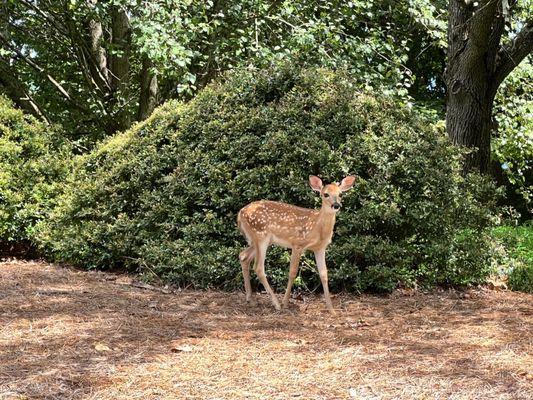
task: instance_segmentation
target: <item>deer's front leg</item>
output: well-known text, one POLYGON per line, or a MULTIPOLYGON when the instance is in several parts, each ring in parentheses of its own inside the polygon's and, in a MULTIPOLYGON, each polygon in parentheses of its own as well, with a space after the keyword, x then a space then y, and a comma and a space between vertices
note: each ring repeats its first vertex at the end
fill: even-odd
POLYGON ((314 252, 317 266, 319 274, 323 288, 326 304, 328 309, 331 313, 335 314, 330 297, 329 289, 328 284, 328 275, 326 266, 325 255, 325 249, 321 249, 314 252))
POLYGON ((289 273, 288 283, 286 291, 283 300, 282 304, 284 308, 287 308, 289 303, 290 295, 293 283, 297 275, 300 258, 301 258, 302 250, 298 248, 293 248, 292 250, 291 257, 289 273))

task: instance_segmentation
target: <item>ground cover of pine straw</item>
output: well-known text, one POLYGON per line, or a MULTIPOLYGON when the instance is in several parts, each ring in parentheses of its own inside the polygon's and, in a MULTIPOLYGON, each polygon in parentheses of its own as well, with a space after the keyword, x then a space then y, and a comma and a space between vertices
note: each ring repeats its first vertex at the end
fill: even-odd
POLYGON ((324 312, 323 299, 311 297, 293 301, 289 311, 274 312, 266 295, 259 295, 257 307, 244 306, 242 293, 187 291, 168 293, 164 290, 137 286, 131 277, 99 272, 86 272, 39 262, 6 261, 0 264, 0 399, 390 399, 533 399, 533 296, 505 291, 485 290, 397 293, 387 297, 342 295, 334 297, 334 303, 340 310, 335 318, 324 312))

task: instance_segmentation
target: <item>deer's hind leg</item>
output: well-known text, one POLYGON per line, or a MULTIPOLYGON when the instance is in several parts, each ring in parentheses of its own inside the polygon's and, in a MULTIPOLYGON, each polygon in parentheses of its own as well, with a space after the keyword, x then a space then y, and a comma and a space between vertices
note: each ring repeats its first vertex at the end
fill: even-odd
POLYGON ((244 283, 246 295, 246 302, 250 302, 252 299, 252 291, 250 279, 250 262, 254 259, 255 255, 254 247, 248 247, 240 253, 239 258, 242 269, 244 283))
POLYGON ((265 263, 266 253, 269 243, 270 242, 266 241, 262 243, 255 244, 254 248, 255 252, 255 257, 254 268, 257 275, 261 283, 269 294, 270 294, 272 302, 276 310, 281 310, 281 307, 275 293, 270 286, 266 277, 265 270, 265 263))

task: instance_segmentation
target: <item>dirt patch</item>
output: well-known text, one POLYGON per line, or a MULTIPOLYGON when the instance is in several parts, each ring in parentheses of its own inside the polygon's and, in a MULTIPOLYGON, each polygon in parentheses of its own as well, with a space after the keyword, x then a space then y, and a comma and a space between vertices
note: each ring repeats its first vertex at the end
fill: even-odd
POLYGON ((290 311, 274 312, 267 295, 258 295, 258 306, 245 306, 242 293, 186 291, 171 293, 132 286, 130 278, 98 272, 84 272, 44 263, 13 261, 0 263, 0 399, 362 399, 533 399, 533 296, 503 291, 486 291, 419 293, 400 293, 384 298, 369 296, 335 296, 333 301, 340 311, 336 317, 329 316, 320 297, 292 301, 290 311))

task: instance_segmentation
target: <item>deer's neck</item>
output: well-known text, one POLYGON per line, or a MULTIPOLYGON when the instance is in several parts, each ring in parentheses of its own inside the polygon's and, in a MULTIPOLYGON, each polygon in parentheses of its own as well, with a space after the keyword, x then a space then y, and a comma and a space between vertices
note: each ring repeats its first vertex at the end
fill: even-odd
POLYGON ((319 212, 317 219, 317 224, 319 231, 320 235, 320 239, 326 241, 328 244, 331 240, 336 219, 336 213, 331 211, 329 205, 323 205, 319 212))

